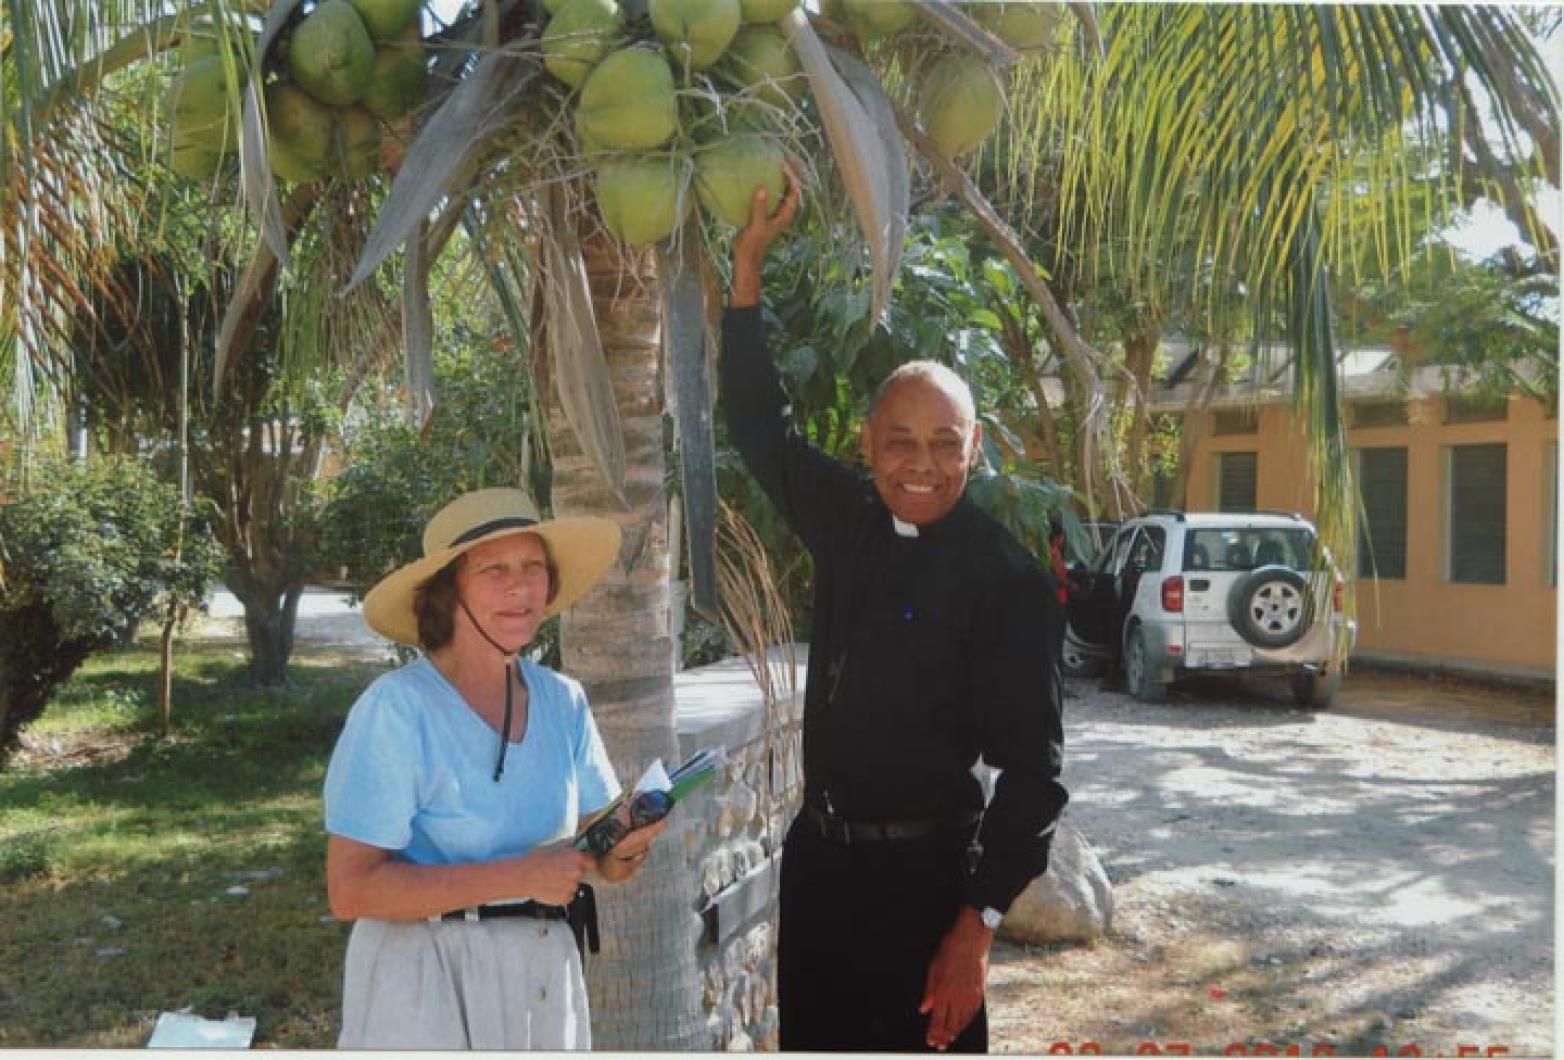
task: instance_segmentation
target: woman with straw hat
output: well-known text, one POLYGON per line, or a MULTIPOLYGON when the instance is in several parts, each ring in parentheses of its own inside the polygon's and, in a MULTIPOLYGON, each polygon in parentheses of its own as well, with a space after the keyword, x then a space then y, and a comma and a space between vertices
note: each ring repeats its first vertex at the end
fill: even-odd
POLYGON ((439 512, 425 528, 422 558, 385 577, 364 599, 368 625, 394 641, 423 649, 419 659, 374 681, 350 710, 325 781, 328 892, 334 916, 355 921, 345 960, 342 1048, 589 1049, 590 1033, 574 911, 590 905, 590 891, 580 886, 590 871, 611 883, 630 878, 643 862, 662 824, 635 830, 601 858, 576 850, 569 842, 583 821, 617 797, 619 786, 579 683, 517 655, 544 622, 590 590, 618 553, 619 528, 607 519, 581 518, 541 521, 529 497, 517 489, 488 489, 462 495, 439 512))

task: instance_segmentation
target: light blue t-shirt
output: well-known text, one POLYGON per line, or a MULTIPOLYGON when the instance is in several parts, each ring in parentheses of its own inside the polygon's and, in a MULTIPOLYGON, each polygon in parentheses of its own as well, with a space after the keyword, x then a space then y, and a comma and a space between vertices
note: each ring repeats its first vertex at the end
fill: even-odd
POLYGON ((330 833, 396 852, 399 858, 417 864, 468 863, 521 854, 539 845, 573 835, 579 816, 598 811, 618 795, 620 788, 579 682, 524 659, 520 664, 529 694, 528 720, 522 739, 509 747, 499 783, 493 777, 499 750, 499 737, 426 657, 374 680, 351 708, 329 764, 324 787, 325 825, 330 833))

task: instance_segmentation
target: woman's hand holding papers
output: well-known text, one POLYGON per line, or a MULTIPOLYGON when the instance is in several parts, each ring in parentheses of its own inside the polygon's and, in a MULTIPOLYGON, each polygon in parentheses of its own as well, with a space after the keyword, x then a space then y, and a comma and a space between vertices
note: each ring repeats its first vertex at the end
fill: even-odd
POLYGON ((597 871, 608 882, 620 882, 634 875, 645 862, 655 841, 667 826, 668 821, 666 817, 657 822, 631 831, 617 844, 597 859, 597 871))

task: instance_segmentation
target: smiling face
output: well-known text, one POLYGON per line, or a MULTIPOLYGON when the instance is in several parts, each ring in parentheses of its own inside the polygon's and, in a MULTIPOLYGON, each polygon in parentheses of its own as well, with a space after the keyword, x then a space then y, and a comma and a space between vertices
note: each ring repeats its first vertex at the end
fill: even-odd
MULTIPOLYGON (((540 536, 526 533, 506 536, 478 545, 467 552, 456 573, 457 592, 486 633, 501 645, 517 650, 532 640, 543 620, 545 608, 550 598, 552 578, 547 550, 540 536)), ((456 637, 483 643, 483 639, 461 608, 457 608, 453 616, 453 629, 456 637)))
POLYGON ((974 422, 970 405, 952 392, 953 386, 926 375, 914 375, 898 381, 883 392, 862 432, 862 449, 879 495, 893 514, 905 522, 920 526, 934 523, 946 516, 960 499, 981 438, 981 427, 974 422))

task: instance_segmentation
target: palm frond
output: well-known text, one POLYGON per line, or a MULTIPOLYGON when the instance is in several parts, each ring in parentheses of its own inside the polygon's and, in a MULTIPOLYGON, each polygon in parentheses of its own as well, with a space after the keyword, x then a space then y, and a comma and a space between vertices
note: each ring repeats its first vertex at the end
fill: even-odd
POLYGON ((712 392, 707 355, 706 294, 701 277, 701 245, 693 222, 687 220, 675 238, 657 248, 658 271, 663 291, 663 360, 670 406, 676 422, 681 472, 681 492, 688 529, 692 604, 709 619, 718 617, 718 589, 712 549, 717 520, 717 503, 712 392))

